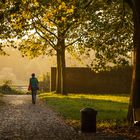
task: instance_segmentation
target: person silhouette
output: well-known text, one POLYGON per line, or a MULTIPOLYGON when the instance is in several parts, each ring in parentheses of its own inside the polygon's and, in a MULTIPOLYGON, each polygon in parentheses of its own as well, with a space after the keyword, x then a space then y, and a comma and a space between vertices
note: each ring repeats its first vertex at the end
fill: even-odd
POLYGON ((32 103, 35 104, 36 102, 36 98, 37 92, 39 89, 39 83, 37 78, 35 77, 35 73, 33 73, 32 72, 31 77, 29 81, 29 86, 28 90, 31 90, 32 98, 32 103))

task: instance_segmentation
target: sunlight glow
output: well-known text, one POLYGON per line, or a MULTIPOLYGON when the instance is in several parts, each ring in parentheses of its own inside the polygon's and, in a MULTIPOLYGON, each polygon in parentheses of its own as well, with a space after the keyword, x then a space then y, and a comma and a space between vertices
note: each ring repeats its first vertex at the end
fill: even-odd
POLYGON ((38 96, 42 99, 51 98, 63 98, 78 99, 89 99, 89 100, 91 99, 102 100, 115 102, 128 103, 129 101, 129 97, 127 96, 113 95, 104 95, 90 94, 84 95, 86 94, 72 94, 66 95, 68 96, 58 94, 50 93, 43 93, 38 96))

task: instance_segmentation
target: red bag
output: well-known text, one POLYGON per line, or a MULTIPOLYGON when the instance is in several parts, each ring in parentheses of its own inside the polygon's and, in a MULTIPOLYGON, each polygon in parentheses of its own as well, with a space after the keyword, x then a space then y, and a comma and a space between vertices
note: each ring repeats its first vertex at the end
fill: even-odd
POLYGON ((31 85, 28 86, 28 91, 32 90, 31 89, 31 85))

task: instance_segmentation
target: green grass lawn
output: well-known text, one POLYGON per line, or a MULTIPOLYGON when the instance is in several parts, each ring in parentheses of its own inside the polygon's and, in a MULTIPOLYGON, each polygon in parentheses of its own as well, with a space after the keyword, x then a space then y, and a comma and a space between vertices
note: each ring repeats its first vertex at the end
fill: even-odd
POLYGON ((89 107, 93 108, 98 111, 97 116, 98 117, 96 117, 98 121, 103 120, 122 120, 126 118, 127 114, 128 107, 129 97, 128 95, 100 95, 82 94, 69 94, 68 96, 64 96, 59 94, 49 93, 44 93, 39 95, 40 98, 46 100, 47 104, 62 115, 65 119, 74 120, 80 120, 80 110, 84 108, 89 107))

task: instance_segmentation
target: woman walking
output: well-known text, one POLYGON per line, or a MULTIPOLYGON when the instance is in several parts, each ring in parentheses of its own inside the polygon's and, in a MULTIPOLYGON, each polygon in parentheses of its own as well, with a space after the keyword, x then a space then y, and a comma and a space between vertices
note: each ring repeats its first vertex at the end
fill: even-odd
POLYGON ((32 73, 31 77, 29 81, 29 86, 28 90, 31 90, 32 96, 32 103, 35 104, 36 102, 37 89, 38 91, 39 89, 39 84, 38 80, 35 76, 35 73, 32 73))

